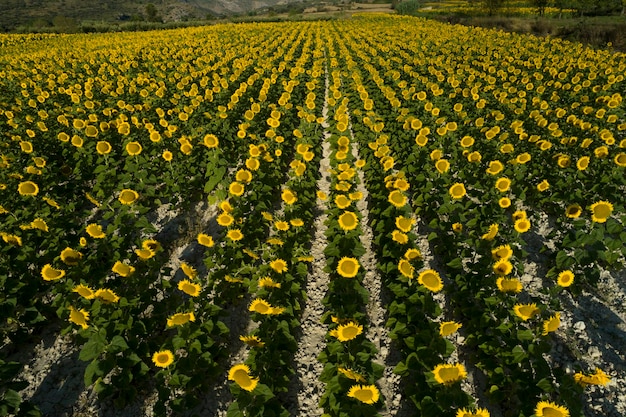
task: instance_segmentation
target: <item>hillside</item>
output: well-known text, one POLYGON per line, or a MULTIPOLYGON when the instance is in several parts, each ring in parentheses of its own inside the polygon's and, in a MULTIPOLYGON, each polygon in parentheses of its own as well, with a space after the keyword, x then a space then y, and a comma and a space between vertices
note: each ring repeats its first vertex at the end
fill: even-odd
POLYGON ((203 19, 217 17, 246 14, 269 8, 288 9, 292 7, 303 7, 307 2, 303 0, 148 0, 3 0, 0 4, 0 31, 4 32, 16 30, 21 27, 44 28, 48 27, 69 28, 88 22, 111 23, 129 21, 162 21, 166 22, 203 19))

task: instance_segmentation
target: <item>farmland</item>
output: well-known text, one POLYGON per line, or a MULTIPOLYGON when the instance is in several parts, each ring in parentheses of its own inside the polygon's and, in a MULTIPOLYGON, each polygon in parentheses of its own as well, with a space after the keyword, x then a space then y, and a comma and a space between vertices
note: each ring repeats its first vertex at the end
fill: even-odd
MULTIPOLYGON (((623 98, 626 55, 559 40, 518 35, 388 15, 359 15, 344 21, 230 24, 165 31, 95 35, 1 35, 0 42, 0 326, 2 341, 0 414, 38 415, 33 376, 23 367, 42 360, 36 337, 43 332, 69 352, 55 359, 82 363, 79 388, 104 407, 142 406, 136 415, 192 414, 240 416, 540 416, 622 415, 626 410, 624 381, 626 212, 626 113, 623 98)), ((78 393, 75 403, 54 410, 54 414, 79 415, 78 393)))

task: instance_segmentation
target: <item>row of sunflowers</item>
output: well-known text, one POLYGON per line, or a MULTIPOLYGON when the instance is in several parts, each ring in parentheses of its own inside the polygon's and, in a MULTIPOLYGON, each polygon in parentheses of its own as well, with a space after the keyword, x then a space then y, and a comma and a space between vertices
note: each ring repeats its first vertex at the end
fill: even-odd
MULTIPOLYGON (((156 390, 156 414, 179 413, 194 408, 213 387, 231 380, 229 415, 289 415, 295 409, 291 392, 298 383, 294 360, 311 269, 314 222, 322 206, 328 219, 324 250, 330 282, 323 303, 328 330, 319 360, 323 365, 320 407, 324 415, 379 415, 386 403, 379 385, 384 368, 368 335, 366 272, 374 273, 389 297, 387 328, 401 359, 393 369, 405 382, 403 395, 420 415, 489 416, 492 409, 505 416, 569 416, 583 413, 585 386, 606 384, 611 376, 580 363, 572 376, 545 359, 559 340, 563 299, 595 286, 602 269, 622 268, 626 251, 624 196, 626 156, 626 120, 622 98, 626 57, 565 42, 439 24, 414 18, 375 16, 346 21, 232 25, 154 32, 150 39, 134 34, 8 39, 1 41, 0 152, 0 328, 7 357, 38 329, 52 322, 64 322, 61 334, 74 340, 86 365, 84 384, 121 407, 156 390), (163 216, 164 209, 185 217, 201 202, 211 207, 197 226, 173 230, 163 216), (330 142, 330 194, 319 192, 322 141, 330 142), (359 260, 366 252, 361 240, 365 227, 371 228, 377 265, 371 272, 359 260), (468 370, 488 381, 480 394, 468 390, 468 370), (418 242, 423 235, 438 262, 425 264, 418 242), (542 276, 528 276, 529 260, 541 261, 542 276), (368 225, 356 204, 363 199, 367 189, 368 225), (458 332, 466 339, 462 345, 453 343, 458 332), (554 227, 544 232, 538 225, 551 222, 554 227), (234 316, 248 324, 232 326, 234 316)), ((36 407, 20 400, 20 363, 0 362, 7 390, 0 403, 7 414, 37 415, 36 407)))

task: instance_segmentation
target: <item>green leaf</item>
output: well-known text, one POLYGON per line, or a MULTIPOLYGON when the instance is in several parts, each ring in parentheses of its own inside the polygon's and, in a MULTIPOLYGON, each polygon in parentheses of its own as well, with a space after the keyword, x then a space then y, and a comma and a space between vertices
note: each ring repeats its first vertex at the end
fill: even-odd
POLYGON ((513 348, 512 353, 512 363, 521 363, 527 356, 526 352, 525 351, 522 347, 518 345, 513 348))
POLYGON ((534 335, 532 331, 530 330, 519 330, 517 333, 517 339, 520 341, 529 341, 534 339, 534 335))
POLYGON ((462 267, 462 261, 460 258, 456 258, 446 264, 449 267, 453 269, 461 269, 462 267))
POLYGON ((545 378, 542 378, 536 385, 545 392, 549 393, 554 391, 554 388, 552 384, 549 379, 545 378))
POLYGON ((79 355, 79 359, 83 361, 90 361, 97 357, 106 350, 106 341, 102 333, 94 333, 91 338, 87 341, 81 350, 79 355))
POLYGON ((205 184, 204 191, 206 193, 210 193, 219 183, 223 178, 226 172, 226 168, 222 166, 216 168, 208 163, 207 168, 207 175, 209 178, 205 184))

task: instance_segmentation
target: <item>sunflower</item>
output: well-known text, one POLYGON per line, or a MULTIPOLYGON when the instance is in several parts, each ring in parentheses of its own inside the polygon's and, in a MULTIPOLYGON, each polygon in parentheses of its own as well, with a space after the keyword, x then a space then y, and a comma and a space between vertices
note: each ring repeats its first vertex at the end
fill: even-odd
POLYGON ((531 318, 540 312, 535 303, 529 304, 516 304, 513 309, 516 316, 520 318, 525 321, 531 318))
POLYGON ((195 316, 193 312, 187 313, 176 313, 171 316, 167 319, 167 327, 173 327, 183 325, 189 322, 195 322, 195 316))
POLYGON ((101 239, 105 237, 106 236, 102 229, 102 226, 101 226, 97 224, 91 224, 87 226, 86 230, 87 234, 93 238, 97 239, 101 239))
POLYGON ((545 401, 541 401, 536 405, 535 412, 536 417, 569 417, 569 411, 566 407, 560 406, 554 403, 545 401))
POLYGON ((517 293, 521 292, 522 288, 523 288, 521 282, 516 278, 506 278, 501 276, 495 281, 499 291, 504 292, 508 292, 517 293))
POLYGON ((110 153, 112 151, 112 147, 109 142, 105 141, 98 141, 96 145, 96 150, 98 154, 102 155, 106 155, 110 153))
POLYGON ((468 411, 467 409, 463 408, 458 410, 456 416, 454 417, 490 417, 490 414, 487 409, 479 408, 473 411, 468 411))
POLYGON ((485 171, 491 175, 496 175, 501 172, 504 168, 503 164, 499 161, 498 160, 494 160, 489 163, 489 168, 485 171))
POLYGON ((178 289, 189 295, 193 297, 198 297, 201 291, 201 286, 186 279, 181 281, 178 284, 178 289))
POLYGON ((358 218, 354 212, 346 211, 338 217, 338 223, 342 230, 347 231, 354 230, 358 226, 359 222, 358 218))
POLYGON ((509 190, 511 184, 511 180, 505 177, 502 177, 497 179, 495 184, 495 188, 501 192, 505 192, 509 190))
POLYGON ((208 148, 215 148, 219 146, 219 141, 217 137, 213 134, 206 134, 203 140, 204 147, 205 146, 208 148))
POLYGON ((280 288, 281 284, 277 282, 275 282, 272 278, 268 277, 264 277, 264 278, 259 279, 258 284, 259 287, 264 288, 280 288))
POLYGON ((94 296, 104 303, 113 303, 118 302, 120 298, 116 293, 109 289, 99 289, 95 291, 94 296))
POLYGON ((546 180, 544 180, 538 184, 537 185, 536 187, 539 192, 543 192, 547 190, 550 186, 549 182, 546 180))
POLYGON ((337 194, 334 201, 338 208, 343 209, 344 209, 350 206, 352 202, 351 203, 351 199, 350 199, 343 194, 337 194))
POLYGON ((174 360, 174 356, 170 350, 159 351, 154 353, 152 357, 153 363, 158 367, 165 368, 171 365, 174 360))
POLYGON ((343 342, 352 340, 362 333, 364 327, 353 321, 348 322, 340 325, 335 329, 330 331, 329 333, 332 337, 336 337, 339 341, 343 342))
POLYGON ((123 189, 120 193, 118 198, 121 203, 125 205, 129 205, 134 203, 139 197, 139 194, 135 191, 131 189, 123 189))
POLYGON ((359 270, 360 266, 359 262, 356 258, 348 257, 344 257, 339 260, 336 270, 338 274, 343 277, 348 278, 352 278, 356 276, 359 270))
POLYGON ((128 277, 132 275, 135 271, 135 269, 133 266, 127 265, 117 260, 112 268, 112 271, 118 274, 123 277, 128 277))
POLYGON ((282 231, 288 231, 290 226, 288 222, 284 221, 276 221, 274 224, 277 230, 282 231))
POLYGON ((508 259, 499 259, 493 264, 492 268, 494 273, 500 276, 504 276, 510 274, 512 271, 513 267, 511 263, 508 259))
POLYGON ((258 336, 254 335, 239 335, 239 340, 251 347, 256 347, 260 348, 265 346, 265 342, 262 341, 258 336))
POLYGON ((196 278, 198 274, 197 270, 189 265, 185 262, 182 262, 180 266, 183 272, 188 278, 192 279, 196 278))
POLYGON ((600 201, 591 205, 590 209, 592 212, 592 221, 599 223, 605 223, 608 218, 611 214, 614 208, 612 204, 606 201, 600 201))
POLYGON ((456 364, 440 364, 436 366, 432 372, 436 381, 440 384, 447 385, 451 385, 467 377, 467 373, 465 369, 464 365, 458 363, 456 364))
POLYGON ((449 188, 449 192, 450 196, 454 199, 459 199, 466 195, 466 190, 463 184, 461 183, 455 183, 449 188))
POLYGON ((27 196, 35 196, 39 193, 39 188, 37 184, 31 181, 24 181, 26 182, 21 182, 18 186, 18 192, 20 195, 27 196))
POLYGON ((57 269, 53 268, 50 264, 45 264, 41 271, 42 278, 46 281, 54 281, 59 279, 65 276, 65 271, 61 269, 57 269))
POLYGON ((392 233, 392 239, 396 242, 400 244, 404 244, 408 243, 408 235, 398 230, 394 230, 392 233))
POLYGON ((557 312, 556 314, 552 316, 548 319, 543 322, 543 328, 542 335, 546 335, 549 333, 556 331, 560 325, 560 313, 557 312))
POLYGON ((248 366, 244 364, 236 364, 230 368, 228 375, 228 380, 234 381, 238 386, 247 391, 253 391, 259 382, 259 378, 254 378, 250 376, 250 370, 248 366))
POLYGON ((282 273, 287 271, 288 270, 288 266, 286 261, 282 259, 278 258, 270 262, 270 268, 271 268, 276 272, 282 274, 282 273))
POLYGON ((405 277, 411 279, 413 278, 414 274, 414 268, 409 261, 409 260, 405 259, 401 259, 398 264, 398 269, 401 274, 405 277))
POLYGON ((370 404, 374 404, 379 401, 380 395, 379 391, 375 385, 353 385, 349 390, 347 396, 358 400, 363 403, 370 404))
POLYGON ((360 374, 350 368, 338 367, 337 370, 338 372, 348 378, 357 382, 366 382, 365 378, 360 374))
POLYGON ((454 223, 452 226, 452 230, 456 233, 461 233, 463 230, 463 225, 460 223, 454 223))
POLYGON ((235 196, 242 196, 245 190, 245 186, 242 183, 235 181, 229 185, 229 193, 235 196))
POLYGON ((451 321, 446 321, 448 322, 444 322, 440 323, 439 330, 439 334, 443 337, 445 337, 453 334, 457 332, 460 327, 461 329, 462 325, 462 324, 457 322, 451 321))
POLYGON ((401 208, 405 206, 407 202, 407 198, 402 192, 398 190, 394 190, 389 194, 388 198, 388 202, 392 204, 394 206, 398 208, 401 208))
POLYGON ((531 226, 530 221, 526 218, 522 218, 524 219, 519 219, 515 221, 514 225, 514 229, 518 232, 520 233, 524 233, 528 231, 529 230, 531 226))
POLYGON ((293 226, 296 227, 300 227, 304 226, 304 222, 302 219, 298 218, 294 219, 292 219, 288 222, 293 226))
POLYGON ((603 371, 599 368, 596 368, 594 374, 588 375, 582 374, 584 373, 579 372, 574 375, 574 378, 577 383, 583 387, 585 387, 588 385, 604 385, 608 384, 611 380, 609 376, 603 371))
POLYGON ((414 219, 409 217, 399 216, 395 218, 395 224, 398 229, 403 232, 407 233, 411 230, 414 223, 414 219))
POLYGON ((573 204, 566 207, 566 216, 569 218, 573 218, 573 219, 577 218, 581 215, 582 211, 582 207, 577 204, 573 204))
POLYGON ((288 205, 292 205, 298 200, 294 192, 288 189, 284 189, 281 195, 282 200, 288 205))
POLYGON ((76 309, 72 306, 69 306, 70 312, 69 321, 82 327, 82 329, 86 329, 90 326, 88 324, 89 318, 89 312, 83 309, 76 309))
POLYGON ((418 277, 418 284, 422 285, 432 292, 439 292, 443 288, 443 284, 439 274, 435 270, 429 269, 420 273, 418 277))
POLYGON ((145 249, 141 248, 143 249, 135 249, 136 254, 141 260, 145 261, 155 256, 155 252, 149 249, 145 249))
POLYGON ((66 247, 61 253, 60 255, 61 261, 65 263, 66 265, 73 266, 78 265, 78 263, 82 258, 82 253, 68 247, 66 247))
POLYGON ((227 237, 233 241, 238 241, 242 239, 244 237, 240 229, 231 229, 233 230, 229 230, 227 234, 227 237))
POLYGON ((133 141, 132 141, 128 143, 127 144, 125 148, 127 153, 131 156, 136 156, 142 153, 142 146, 139 142, 133 141))
POLYGON ((624 152, 617 154, 614 159, 615 164, 621 167, 626 167, 626 153, 622 153, 624 152))
POLYGON ((161 155, 164 160, 168 162, 173 160, 173 154, 171 151, 167 150, 166 150, 164 151, 163 151, 162 155, 161 155))
POLYGON ((197 240, 200 245, 207 247, 213 247, 214 245, 214 241, 212 237, 206 234, 201 233, 197 235, 197 240))
POLYGON ((95 292, 94 290, 89 287, 82 284, 79 284, 72 289, 72 292, 78 293, 81 296, 86 299, 92 299, 96 297, 95 292))
POLYGON ((217 222, 220 226, 227 227, 231 225, 234 221, 234 217, 232 216, 228 213, 224 212, 217 216, 217 222))
POLYGON ((559 273, 557 279, 557 284, 562 287, 568 287, 573 283, 574 279, 574 273, 570 270, 566 270, 559 273))
POLYGON ((513 251, 510 245, 506 244, 505 244, 492 249, 491 253, 494 260, 506 259, 510 259, 513 255, 513 251))
POLYGON ((275 315, 283 313, 285 309, 278 307, 274 307, 269 303, 262 299, 258 298, 253 300, 249 307, 249 311, 259 313, 265 315, 275 315))
MULTIPOLYGON (((322 201, 326 201, 328 198, 327 194, 324 192, 320 190, 319 189, 316 193, 317 198, 321 200, 322 201)), ((345 208, 344 206, 343 208, 345 208)))

